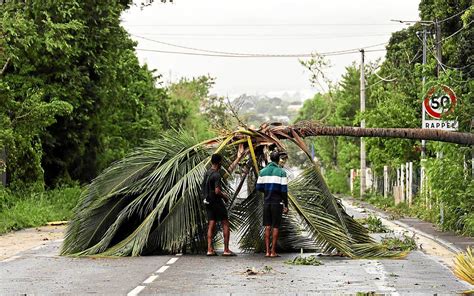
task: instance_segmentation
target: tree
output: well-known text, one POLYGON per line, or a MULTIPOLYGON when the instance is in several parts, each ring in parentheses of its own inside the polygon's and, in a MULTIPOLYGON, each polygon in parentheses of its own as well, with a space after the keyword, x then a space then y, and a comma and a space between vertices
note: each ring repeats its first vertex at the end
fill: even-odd
MULTIPOLYGON (((262 207, 253 189, 260 166, 267 161, 267 153, 275 147, 284 148, 282 139, 293 141, 309 156, 309 152, 301 137, 328 135, 402 137, 407 138, 426 138, 474 144, 474 135, 457 133, 402 129, 365 129, 349 127, 325 127, 308 123, 294 126, 272 126, 264 123, 258 130, 241 129, 213 139, 202 141, 184 132, 165 133, 159 140, 152 142, 146 147, 138 149, 123 160, 114 164, 90 184, 85 192, 67 231, 61 254, 88 255, 136 256, 142 254, 176 252, 185 249, 199 251, 205 242, 205 219, 200 193, 201 180, 212 153, 223 152, 226 156, 227 175, 232 174, 241 163, 241 185, 248 176, 251 183, 249 196, 243 204, 235 208, 235 219, 240 226, 244 248, 258 250, 260 241, 254 235, 262 235, 261 229, 255 219, 262 207)), ((337 250, 351 257, 397 256, 401 254, 388 252, 369 237, 366 230, 345 213, 341 201, 332 195, 315 165, 311 165, 303 176, 290 185, 290 211, 293 216, 287 222, 282 241, 288 247, 308 246, 309 242, 328 252, 337 250), (310 242, 297 230, 301 224, 311 237, 310 242)), ((240 189, 230 193, 234 200, 240 189)))
POLYGON ((9 1, 0 6, 2 20, 0 52, 0 61, 3 67, 1 79, 1 120, 7 128, 0 136, 0 145, 7 146, 9 161, 8 170, 11 180, 28 183, 36 181, 42 182, 44 173, 46 183, 52 186, 67 180, 89 181, 111 162, 122 157, 133 147, 142 144, 144 139, 155 137, 167 124, 167 113, 172 101, 163 88, 157 88, 158 78, 144 66, 140 66, 134 51, 135 44, 120 24, 120 14, 131 1, 52 1, 9 1), (20 128, 20 123, 24 124, 24 129, 20 128))

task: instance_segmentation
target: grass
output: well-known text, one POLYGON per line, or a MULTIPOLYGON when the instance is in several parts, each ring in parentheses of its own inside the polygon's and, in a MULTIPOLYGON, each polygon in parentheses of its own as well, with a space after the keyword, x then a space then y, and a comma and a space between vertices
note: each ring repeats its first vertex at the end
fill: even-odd
POLYGON ((72 211, 78 201, 81 191, 79 186, 43 191, 28 191, 12 193, 4 189, 0 189, 0 234, 19 229, 44 225, 48 222, 62 220, 69 220, 72 215, 72 211))
POLYGON ((439 219, 438 220, 439 209, 436 208, 428 209, 420 199, 416 196, 414 199, 414 203, 410 206, 406 203, 400 203, 395 206, 394 199, 391 197, 386 198, 378 194, 368 193, 364 201, 368 202, 378 208, 390 213, 393 219, 397 219, 401 217, 416 217, 425 221, 433 223, 437 223, 439 219))

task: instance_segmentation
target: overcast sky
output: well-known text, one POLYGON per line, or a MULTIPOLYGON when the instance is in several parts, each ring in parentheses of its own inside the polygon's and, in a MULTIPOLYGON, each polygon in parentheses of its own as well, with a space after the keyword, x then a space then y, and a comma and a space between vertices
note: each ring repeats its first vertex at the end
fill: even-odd
MULTIPOLYGON (((392 22, 390 19, 417 20, 419 0, 298 0, 175 0, 173 4, 157 2, 143 10, 137 7, 132 8, 123 15, 123 25, 139 43, 137 48, 153 50, 187 52, 199 52, 142 39, 137 36, 181 46, 223 52, 270 54, 299 54, 315 52, 329 52, 363 47, 388 42, 391 33, 407 26, 392 22)), ((137 51, 140 61, 145 62, 164 76, 164 81, 175 81, 181 77, 192 77, 208 74, 217 79, 213 92, 222 95, 236 96, 243 93, 277 95, 282 93, 299 91, 309 97, 317 90, 310 88, 309 75, 299 63, 297 58, 247 58, 196 56, 143 51, 137 51)), ((355 61, 359 62, 360 53, 330 57, 331 67, 326 74, 333 80, 338 80, 344 72, 345 67, 355 61)), ((366 60, 371 61, 384 57, 385 51, 367 53, 366 60)), ((382 49, 382 45, 370 49, 382 49)))

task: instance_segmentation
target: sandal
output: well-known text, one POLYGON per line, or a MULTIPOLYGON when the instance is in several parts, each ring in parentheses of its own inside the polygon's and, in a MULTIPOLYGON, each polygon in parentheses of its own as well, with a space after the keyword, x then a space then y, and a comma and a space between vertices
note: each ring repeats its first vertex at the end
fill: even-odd
POLYGON ((230 256, 228 257, 232 256, 236 256, 238 255, 233 252, 229 252, 231 253, 223 253, 222 256, 230 256))
POLYGON ((217 256, 219 255, 215 252, 211 252, 213 253, 207 253, 206 256, 217 256))

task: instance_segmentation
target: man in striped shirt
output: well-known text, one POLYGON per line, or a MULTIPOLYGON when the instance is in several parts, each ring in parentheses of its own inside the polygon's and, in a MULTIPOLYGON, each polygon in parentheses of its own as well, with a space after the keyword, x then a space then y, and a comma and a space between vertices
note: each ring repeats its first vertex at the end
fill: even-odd
POLYGON ((265 235, 266 257, 280 257, 276 252, 276 247, 282 219, 282 213, 288 213, 287 177, 286 172, 278 165, 280 158, 280 152, 275 151, 270 154, 271 163, 261 170, 257 182, 257 190, 263 192, 264 192, 264 203, 263 224, 265 227, 265 235), (270 237, 272 233, 272 239, 271 250, 270 247, 270 237))

